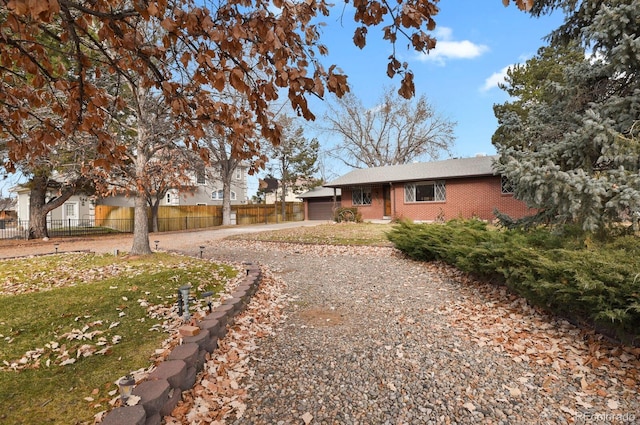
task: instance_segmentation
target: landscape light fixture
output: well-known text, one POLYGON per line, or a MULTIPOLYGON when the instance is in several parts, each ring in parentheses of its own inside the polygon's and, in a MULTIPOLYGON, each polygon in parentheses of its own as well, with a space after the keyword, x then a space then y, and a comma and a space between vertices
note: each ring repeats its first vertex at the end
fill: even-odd
POLYGON ((127 399, 132 395, 132 391, 135 385, 135 380, 131 374, 129 374, 122 378, 118 381, 118 385, 122 401, 126 404, 127 399))
POLYGON ((206 247, 202 245, 198 248, 200 248, 200 257, 202 260, 203 256, 203 252, 205 248, 206 247))
POLYGON ((209 312, 210 314, 212 311, 212 299, 213 291, 209 291, 202 293, 202 297, 205 299, 208 306, 209 312))
POLYGON ((59 243, 55 243, 54 246, 56 255, 58 253, 59 243))
POLYGON ((158 250, 158 245, 160 241, 158 240, 154 240, 155 245, 155 249, 158 250))
POLYGON ((179 288, 178 296, 179 314, 183 317, 185 321, 188 321, 190 318, 188 307, 189 299, 189 294, 191 287, 190 285, 184 285, 179 288))

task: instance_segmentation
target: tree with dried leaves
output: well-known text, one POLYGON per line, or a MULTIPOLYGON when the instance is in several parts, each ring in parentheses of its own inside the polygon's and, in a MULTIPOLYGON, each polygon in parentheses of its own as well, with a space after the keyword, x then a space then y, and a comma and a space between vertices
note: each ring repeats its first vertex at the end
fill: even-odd
POLYGON ((328 130, 342 138, 330 154, 352 168, 375 167, 408 163, 416 159, 426 157, 436 160, 441 152, 448 152, 454 140, 454 129, 455 123, 437 114, 424 95, 414 100, 408 100, 394 94, 391 89, 386 89, 378 104, 370 108, 365 107, 359 99, 351 94, 343 97, 330 106, 324 118, 329 123, 328 130))
POLYGON ((177 145, 167 149, 163 149, 154 155, 144 168, 145 183, 143 187, 143 195, 145 198, 151 214, 150 221, 153 232, 159 232, 159 207, 161 203, 171 191, 176 191, 179 193, 195 191, 195 184, 193 176, 197 176, 198 168, 196 164, 202 161, 194 152, 183 146, 177 145))
POLYGON ((60 207, 75 194, 82 193, 89 195, 95 193, 95 187, 92 179, 93 171, 85 167, 93 157, 93 142, 91 138, 81 139, 72 137, 68 140, 61 141, 55 146, 48 146, 42 156, 19 162, 16 166, 28 181, 22 185, 29 189, 29 215, 27 235, 28 239, 41 239, 49 236, 48 231, 47 215, 52 211, 60 207))
MULTIPOLYGON (((230 129, 245 146, 237 151, 252 156, 259 148, 252 136, 257 133, 277 145, 280 139, 280 128, 273 122, 269 106, 284 89, 294 110, 306 119, 315 118, 307 103, 308 96, 324 97, 327 91, 342 97, 348 91, 347 78, 333 65, 325 69, 319 58, 327 53, 326 47, 321 44, 318 17, 328 15, 330 5, 324 0, 293 2, 259 0, 249 6, 242 0, 201 1, 183 0, 155 0, 137 1, 115 0, 0 0, 0 140, 7 140, 8 156, 4 166, 12 172, 18 162, 35 160, 62 141, 74 138, 95 140, 94 156, 88 166, 108 169, 127 158, 119 134, 109 130, 113 112, 125 108, 125 91, 113 92, 97 83, 104 74, 122 77, 137 75, 136 87, 143 91, 154 90, 171 109, 177 126, 185 130, 185 144, 192 146, 205 135, 204 126, 220 127, 220 135, 230 129), (241 109, 213 98, 211 93, 223 93, 231 88, 247 98, 247 107, 241 109), (156 37, 146 36, 151 27, 156 37)), ((435 40, 425 32, 435 29, 436 1, 412 0, 393 3, 365 0, 354 2, 354 20, 360 24, 352 38, 357 46, 365 47, 368 27, 383 26, 383 37, 395 47, 398 37, 406 37, 414 49, 427 51, 435 46, 435 40)), ((399 93, 407 99, 414 94, 413 76, 406 63, 401 63, 393 52, 386 73, 391 77, 397 74, 402 77, 399 93)), ((141 239, 134 236, 134 251, 148 252, 141 239)), ((515 0, 520 8, 530 7, 533 0, 515 0)), ((135 219, 142 226, 144 218, 135 219)))
MULTIPOLYGON (((256 132, 252 134, 248 132, 242 133, 235 132, 234 127, 225 128, 221 125, 205 127, 207 136, 201 142, 202 146, 206 151, 209 160, 204 164, 208 181, 221 183, 223 195, 222 200, 222 225, 231 225, 231 195, 232 179, 242 162, 249 164, 249 173, 254 174, 256 170, 263 167, 266 157, 262 152, 263 148, 260 141, 260 136, 256 128, 256 132)), ((224 93, 216 95, 217 101, 235 105, 238 113, 237 122, 242 123, 246 119, 243 112, 249 105, 246 97, 234 90, 228 90, 224 93)))

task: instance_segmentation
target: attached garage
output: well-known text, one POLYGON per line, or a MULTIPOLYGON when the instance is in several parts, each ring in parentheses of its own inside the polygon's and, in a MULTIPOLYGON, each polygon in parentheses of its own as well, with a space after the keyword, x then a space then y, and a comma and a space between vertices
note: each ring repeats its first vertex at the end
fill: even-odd
POLYGON ((340 206, 340 191, 338 188, 336 195, 336 200, 334 203, 334 189, 320 187, 319 188, 315 188, 299 196, 303 201, 305 205, 305 218, 308 220, 333 220, 333 215, 334 207, 340 206))
POLYGON ((308 215, 307 219, 312 220, 331 220, 333 217, 333 212, 332 214, 334 204, 333 201, 318 200, 314 199, 307 200, 308 210, 308 215))

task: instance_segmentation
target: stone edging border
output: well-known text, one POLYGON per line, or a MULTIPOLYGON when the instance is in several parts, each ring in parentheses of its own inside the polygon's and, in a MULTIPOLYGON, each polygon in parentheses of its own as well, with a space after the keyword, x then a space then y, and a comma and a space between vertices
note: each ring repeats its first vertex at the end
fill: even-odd
POLYGON ((251 263, 244 263, 246 276, 235 289, 221 304, 196 324, 200 331, 198 335, 183 337, 182 344, 175 347, 164 361, 158 364, 145 380, 135 386, 132 394, 141 398, 136 406, 123 406, 113 409, 105 415, 101 423, 103 425, 160 425, 163 417, 170 414, 182 398, 182 392, 190 389, 195 385, 197 373, 203 370, 206 360, 206 355, 213 352, 217 347, 217 341, 226 335, 228 324, 232 324, 236 316, 243 311, 262 280, 262 274, 259 266, 251 263))

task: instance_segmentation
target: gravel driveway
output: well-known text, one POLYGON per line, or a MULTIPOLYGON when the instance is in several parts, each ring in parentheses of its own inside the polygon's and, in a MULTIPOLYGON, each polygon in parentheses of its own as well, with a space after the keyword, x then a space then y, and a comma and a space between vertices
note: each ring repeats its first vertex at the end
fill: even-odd
MULTIPOLYGON (((519 299, 439 265, 410 261, 389 248, 319 246, 219 240, 199 234, 167 235, 160 246, 180 249, 194 255, 204 243, 206 256, 217 260, 257 262, 286 285, 288 302, 278 306, 285 313, 274 334, 260 339, 248 362, 250 373, 238 380, 246 391, 245 410, 240 418, 228 416, 227 424, 503 424, 640 423, 640 349, 612 345, 597 336, 577 330, 567 323, 546 317, 519 299)), ((116 247, 105 244, 105 251, 116 247)))
POLYGON ((264 265, 286 282, 291 301, 284 310, 288 316, 273 336, 262 339, 251 358, 252 373, 242 382, 248 390, 247 409, 236 424, 489 424, 639 423, 640 417, 638 349, 616 347, 591 334, 579 331, 564 321, 554 322, 520 300, 482 283, 472 281, 446 267, 406 260, 391 248, 310 246, 268 243, 225 242, 208 251, 217 259, 237 260, 240 255, 264 265))

